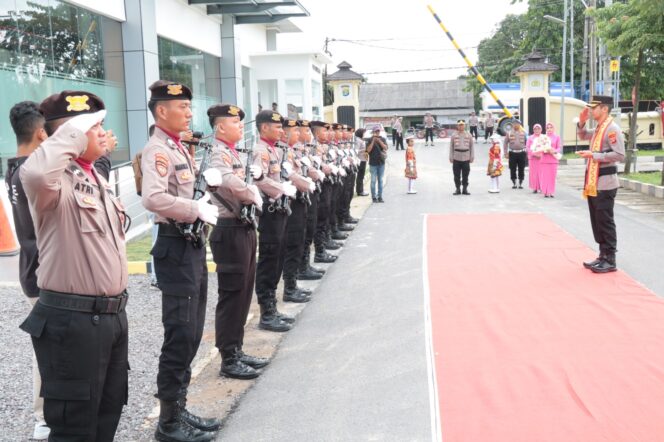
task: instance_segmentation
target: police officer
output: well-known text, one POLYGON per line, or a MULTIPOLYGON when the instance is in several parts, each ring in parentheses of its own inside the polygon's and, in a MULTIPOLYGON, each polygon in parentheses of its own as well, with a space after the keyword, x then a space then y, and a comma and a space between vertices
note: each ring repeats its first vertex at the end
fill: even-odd
POLYGON ((504 146, 505 158, 509 158, 510 177, 513 184, 512 189, 517 189, 517 176, 518 178, 518 188, 522 190, 525 173, 525 168, 527 156, 526 149, 527 135, 523 129, 520 121, 515 119, 513 122, 512 131, 505 137, 504 146))
POLYGON ((343 134, 342 125, 338 123, 332 123, 333 135, 333 139, 329 146, 329 152, 336 170, 337 178, 333 187, 333 191, 331 199, 331 212, 329 218, 328 240, 334 245, 333 241, 346 240, 348 236, 347 232, 353 230, 353 227, 345 224, 339 220, 345 191, 345 187, 348 174, 343 164, 343 142, 342 138, 343 134))
MULTIPOLYGON (((283 151, 276 146, 283 134, 282 116, 276 112, 265 110, 257 113, 256 122, 259 137, 253 150, 253 164, 260 167, 263 173, 256 183, 263 194, 263 205, 258 227, 259 235, 259 250, 256 275, 256 293, 261 312, 259 328, 270 331, 283 332, 290 330, 294 319, 277 311, 276 289, 283 270, 287 221, 291 199, 295 198, 297 190, 290 182, 282 179, 282 165, 288 169, 283 162, 283 151)), ((284 170, 284 177, 290 176, 293 170, 284 170)))
MULTIPOLYGON (((155 130, 143 151, 141 165, 143 177, 142 188, 142 202, 147 210, 155 214, 155 221, 158 226, 158 236, 151 253, 154 258, 155 271, 162 294, 162 321, 164 328, 164 339, 159 360, 157 380, 157 396, 160 401, 160 414, 155 436, 159 440, 196 441, 212 439, 220 426, 219 420, 199 418, 186 410, 186 397, 191 375, 191 363, 197 351, 202 337, 207 301, 207 274, 205 234, 193 241, 185 237, 183 226, 200 220, 216 225, 218 209, 207 202, 208 197, 193 201, 194 186, 197 170, 194 160, 180 141, 179 134, 187 130, 191 120, 191 90, 183 84, 160 80, 150 86, 151 95, 148 106, 155 120, 155 130)), ((220 184, 220 175, 215 180, 210 173, 205 180, 212 186, 220 184)))
POLYGON ((599 244, 599 258, 582 264, 595 273, 606 273, 616 271, 617 236, 613 210, 615 198, 619 184, 617 173, 617 163, 624 160, 625 152, 624 138, 620 127, 609 114, 613 103, 613 98, 609 96, 593 96, 591 101, 581 113, 577 127, 577 132, 580 139, 590 140, 589 150, 580 151, 576 153, 588 160, 583 196, 587 198, 592 229, 595 241, 599 244), (595 131, 588 131, 585 126, 590 114, 597 124, 595 131))
POLYGON ((449 160, 453 165, 454 182, 456 190, 452 195, 471 195, 468 191, 468 178, 470 170, 470 165, 474 160, 474 142, 472 136, 465 131, 465 120, 457 120, 457 132, 451 137, 450 146, 449 160), (460 190, 463 185, 463 191, 460 190))
POLYGON ((316 280, 321 279, 325 271, 321 269, 311 266, 310 259, 310 253, 316 227, 318 216, 318 209, 323 182, 325 175, 321 169, 321 158, 315 155, 316 146, 312 142, 311 123, 307 120, 299 120, 299 126, 300 138, 299 149, 301 149, 301 156, 300 160, 308 170, 308 176, 315 182, 315 191, 310 194, 310 203, 307 208, 306 223, 303 252, 298 269, 297 275, 297 279, 302 280, 316 280))
POLYGON ((338 213, 340 228, 346 229, 359 222, 359 220, 351 216, 350 211, 350 206, 352 201, 357 173, 357 157, 352 140, 354 132, 353 128, 343 124, 342 140, 343 140, 344 165, 347 175, 344 181, 344 192, 340 209, 338 213))
POLYGON ((474 111, 470 113, 469 120, 468 119, 470 133, 474 138, 475 143, 477 142, 478 134, 478 128, 479 120, 475 112, 474 111))
POLYGON ((488 140, 493 134, 495 124, 495 120, 491 112, 488 112, 484 123, 485 132, 485 136, 484 141, 486 144, 488 140))
POLYGON ((331 215, 331 201, 334 183, 336 177, 333 172, 335 167, 331 162, 328 152, 329 148, 328 142, 330 125, 321 121, 312 121, 311 123, 317 143, 316 151, 320 162, 321 171, 324 173, 325 177, 319 199, 318 213, 316 227, 314 235, 314 246, 315 250, 314 263, 332 263, 336 261, 337 257, 328 253, 326 249, 331 245, 339 248, 340 246, 336 244, 329 244, 327 236, 329 228, 328 219, 331 215))
POLYGON ((283 121, 284 133, 284 143, 287 147, 287 160, 292 170, 289 179, 297 189, 296 197, 291 204, 292 213, 288 218, 286 230, 286 240, 283 271, 284 288, 283 301, 288 302, 302 303, 310 300, 311 291, 297 286, 297 272, 304 251, 307 209, 311 202, 311 195, 315 189, 315 185, 312 179, 304 175, 303 168, 308 171, 307 166, 308 160, 303 163, 303 158, 297 146, 300 139, 300 133, 299 128, 301 124, 298 120, 286 119, 283 121))
MULTIPOLYGON (((245 326, 253 294, 256 271, 256 220, 249 216, 252 206, 260 212, 263 202, 257 187, 246 180, 246 168, 235 145, 243 138, 245 112, 238 107, 230 104, 218 104, 210 107, 207 112, 215 137, 210 159, 210 167, 218 170, 222 176, 222 184, 216 188, 211 200, 220 211, 216 226, 210 235, 210 246, 214 260, 217 265, 218 293, 215 321, 215 344, 221 353, 222 361, 220 375, 238 379, 252 379, 260 374, 259 369, 265 367, 269 360, 245 354, 242 349, 245 326)), ((249 173, 253 179, 260 179, 263 173, 258 166, 249 165, 249 173)))
POLYGON ((33 218, 40 264, 36 274, 40 298, 20 328, 31 335, 42 381, 41 394, 44 399, 44 415, 50 430, 50 440, 81 440, 112 441, 127 397, 128 365, 128 333, 125 309, 126 302, 127 270, 124 230, 127 221, 122 203, 112 194, 110 184, 93 169, 93 163, 106 152, 106 133, 101 124, 106 113, 103 101, 94 94, 83 91, 64 91, 46 98, 39 109, 54 132, 26 160, 19 172, 33 218))

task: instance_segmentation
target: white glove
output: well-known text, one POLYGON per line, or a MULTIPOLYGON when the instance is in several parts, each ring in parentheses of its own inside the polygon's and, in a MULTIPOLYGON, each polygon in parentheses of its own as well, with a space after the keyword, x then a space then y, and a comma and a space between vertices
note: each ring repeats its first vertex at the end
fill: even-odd
POLYGON ((317 165, 317 167, 320 167, 322 162, 321 158, 317 156, 314 156, 313 159, 314 161, 317 165))
POLYGON ((347 174, 344 168, 341 168, 339 169, 339 173, 342 177, 346 177, 347 175, 347 174))
POLYGON ((263 200, 257 187, 257 186, 252 184, 247 187, 253 192, 254 196, 253 200, 256 207, 261 208, 263 204, 263 200))
POLYGON ((250 165, 249 167, 251 175, 252 175, 253 179, 258 180, 262 177, 263 173, 262 169, 260 166, 254 165, 250 165))
POLYGON ((106 110, 101 110, 95 113, 83 114, 79 115, 68 120, 65 124, 86 134, 93 126, 105 119, 106 114, 106 110))
POLYGON ((210 196, 207 192, 202 198, 196 201, 198 208, 198 218, 205 222, 209 224, 216 225, 218 216, 218 208, 213 205, 208 203, 210 199, 210 196))
POLYGON ((330 165, 330 166, 332 173, 332 174, 337 175, 339 171, 336 165, 330 165))
POLYGON ((296 194, 297 190, 295 186, 288 182, 284 182, 283 184, 282 182, 283 193, 290 198, 294 198, 296 194))
POLYGON ((320 170, 316 170, 316 172, 318 176, 319 181, 320 181, 324 180, 325 176, 325 174, 320 170))
POLYGON ((282 167, 286 172, 287 177, 291 175, 293 172, 293 167, 291 163, 287 162, 285 162, 282 167))
POLYGON ((309 193, 313 193, 315 191, 316 187, 312 179, 308 177, 306 177, 305 180, 308 183, 309 187, 308 189, 309 193))
POLYGON ((334 160, 335 159, 337 158, 337 154, 335 150, 331 149, 329 152, 330 157, 334 160))
POLYGON ((308 167, 311 167, 311 161, 306 157, 302 157, 300 160, 302 164, 303 164, 308 167))
POLYGON ((344 158, 342 161, 342 165, 346 168, 350 167, 350 163, 349 160, 344 158))
POLYGON ((203 172, 204 179, 209 187, 219 187, 222 183, 222 176, 219 170, 215 168, 209 168, 203 172))

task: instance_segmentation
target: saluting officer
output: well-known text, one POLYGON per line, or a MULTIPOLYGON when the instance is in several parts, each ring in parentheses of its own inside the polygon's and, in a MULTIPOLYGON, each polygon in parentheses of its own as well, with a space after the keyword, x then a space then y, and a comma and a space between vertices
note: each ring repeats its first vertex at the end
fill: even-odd
MULTIPOLYGON (((160 80, 150 86, 151 96, 148 106, 155 120, 155 130, 142 153, 142 202, 146 209, 155 214, 155 222, 158 226, 158 236, 151 253, 154 258, 155 271, 162 294, 162 318, 164 333, 157 378, 157 396, 160 401, 160 414, 155 436, 159 440, 197 441, 211 439, 220 426, 219 419, 205 419, 194 415, 186 409, 186 397, 191 375, 191 363, 197 352, 203 332, 207 299, 207 274, 205 237, 190 241, 183 234, 183 226, 199 219, 210 224, 216 224, 218 211, 216 207, 206 202, 210 197, 192 200, 197 172, 195 161, 181 143, 179 134, 188 130, 191 119, 191 90, 183 84, 160 80)), ((211 187, 220 184, 219 172, 206 174, 206 181, 211 187)))
POLYGON ((593 96, 591 101, 581 113, 577 127, 577 131, 579 138, 586 140, 590 139, 590 149, 576 153, 588 160, 583 196, 587 198, 594 239, 599 245, 599 257, 591 262, 584 262, 583 265, 595 273, 606 273, 616 271, 617 236, 613 210, 615 197, 620 186, 617 175, 617 163, 624 160, 625 152, 624 138, 620 127, 609 114, 613 103, 613 98, 609 96, 593 96), (585 127, 590 111, 598 127, 593 131, 588 131, 585 127))
POLYGON ((106 152, 107 137, 102 122, 106 113, 104 103, 94 94, 83 91, 64 91, 46 98, 40 105, 40 111, 54 133, 37 148, 24 163, 19 172, 33 218, 40 264, 37 273, 39 300, 20 328, 31 335, 42 381, 41 394, 44 399, 44 415, 50 430, 50 440, 112 441, 127 397, 128 367, 128 332, 125 308, 127 300, 127 268, 124 231, 127 220, 122 204, 112 193, 110 184, 93 168, 93 163, 106 152))
MULTIPOLYGON (((294 321, 292 317, 280 313, 277 309, 276 289, 283 270, 288 212, 287 208, 296 194, 297 189, 288 181, 282 181, 282 151, 275 146, 283 136, 282 116, 276 112, 266 110, 258 113, 256 117, 256 124, 259 136, 253 151, 253 164, 260 167, 263 173, 255 183, 265 196, 258 227, 259 235, 259 247, 256 277, 256 292, 261 311, 259 328, 270 331, 283 332, 290 330, 294 321)), ((285 171, 285 175, 290 175, 291 171, 285 171)))
POLYGON ((521 125, 520 121, 515 119, 513 122, 513 130, 505 137, 504 146, 505 158, 509 158, 510 177, 513 184, 512 189, 517 189, 517 184, 516 180, 518 176, 518 188, 522 190, 525 173, 525 169, 527 154, 526 150, 527 136, 521 125))
POLYGON ((313 267, 310 262, 310 254, 317 223, 318 215, 318 209, 323 182, 325 175, 321 169, 321 161, 320 157, 316 156, 316 146, 312 142, 311 123, 307 120, 299 120, 300 141, 299 148, 301 151, 301 156, 300 160, 308 169, 308 176, 315 182, 315 191, 309 195, 311 202, 307 208, 306 221, 306 225, 303 250, 297 274, 297 279, 302 280, 317 280, 322 278, 325 270, 313 267))
POLYGON ((453 165, 454 182, 456 189, 453 195, 471 195, 468 191, 468 180, 470 169, 470 165, 474 160, 474 141, 472 136, 465 131, 465 120, 457 120, 457 132, 451 138, 450 145, 449 160, 453 165), (463 191, 459 188, 463 185, 463 191))
MULTIPOLYGON (((245 112, 238 107, 230 104, 218 104, 209 108, 207 113, 215 138, 210 160, 210 167, 219 170, 223 182, 215 191, 211 200, 218 207, 219 215, 216 226, 210 235, 210 246, 214 260, 217 265, 218 293, 215 322, 216 340, 215 344, 220 351, 222 359, 220 374, 236 379, 253 379, 261 373, 257 370, 269 364, 267 359, 247 355, 242 351, 244 331, 253 293, 256 273, 256 235, 255 224, 257 220, 250 217, 250 209, 254 207, 255 216, 260 213, 263 201, 256 185, 246 183, 246 168, 235 145, 243 138, 245 112)), ((259 179, 263 173, 258 166, 249 165, 249 171, 253 179, 259 179)))

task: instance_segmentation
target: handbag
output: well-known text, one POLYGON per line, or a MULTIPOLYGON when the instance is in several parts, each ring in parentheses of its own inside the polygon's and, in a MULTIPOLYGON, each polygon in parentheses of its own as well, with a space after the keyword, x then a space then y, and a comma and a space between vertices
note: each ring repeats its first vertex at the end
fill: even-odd
POLYGON ((384 164, 385 160, 386 162, 387 156, 387 151, 379 147, 380 151, 380 158, 384 164))

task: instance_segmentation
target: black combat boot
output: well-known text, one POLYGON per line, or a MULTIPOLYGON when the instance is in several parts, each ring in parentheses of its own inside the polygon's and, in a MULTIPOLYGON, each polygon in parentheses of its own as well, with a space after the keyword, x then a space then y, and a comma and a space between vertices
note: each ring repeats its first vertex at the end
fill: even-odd
POLYGON ((334 230, 332 230, 330 237, 331 240, 345 240, 348 238, 348 234, 344 233, 339 230, 337 226, 335 226, 334 230))
POLYGON ((238 353, 240 356, 240 361, 249 366, 255 368, 253 369, 258 369, 263 368, 269 364, 269 358, 264 358, 248 355, 243 352, 243 350, 239 350, 238 353))
POLYGON ((462 194, 465 195, 470 195, 470 194, 467 189, 467 186, 464 186, 463 189, 462 194))
POLYGON ((597 273, 601 274, 606 273, 613 272, 617 271, 615 255, 608 255, 601 259, 599 263, 591 267, 590 269, 593 273, 597 273))
POLYGON ((195 415, 186 408, 187 399, 186 398, 186 389, 178 401, 180 409, 180 415, 181 419, 193 427, 203 431, 210 432, 218 431, 221 426, 221 420, 214 418, 203 418, 195 415))
POLYGON ((343 246, 338 242, 331 240, 333 239, 328 239, 324 244, 325 249, 330 250, 337 250, 341 248, 343 246))
POLYGON ((277 332, 284 332, 289 331, 292 327, 292 325, 283 320, 276 308, 276 301, 270 301, 260 305, 261 315, 259 323, 259 328, 265 330, 277 332))
POLYGON ((348 224, 340 223, 337 226, 337 231, 342 232, 349 232, 354 230, 354 226, 348 224))
POLYGON ((460 195, 461 193, 460 189, 458 186, 455 191, 454 190, 453 195, 460 195))
POLYGON ((322 273, 318 272, 312 267, 310 265, 310 247, 305 247, 302 258, 298 267, 297 278, 299 280, 317 280, 322 278, 322 273))
POLYGON ((284 277, 284 291, 283 298, 284 302, 305 303, 310 301, 311 291, 299 288, 294 277, 284 277))
POLYGON ((358 224, 360 220, 349 215, 347 215, 344 219, 343 221, 347 224, 358 224))
POLYGON ((314 257, 314 262, 317 263, 333 263, 337 260, 337 256, 327 253, 324 247, 319 248, 317 247, 314 257))
POLYGON ((517 189, 517 187, 516 180, 512 180, 513 185, 512 188, 513 189, 517 189))
POLYGON ((523 180, 519 180, 519 184, 518 187, 519 189, 523 189, 523 180))
POLYGON ((246 380, 257 378, 260 374, 255 368, 242 361, 241 352, 236 348, 232 348, 234 349, 222 351, 222 366, 219 374, 230 378, 246 380))
POLYGON ((601 254, 594 260, 592 261, 587 261, 583 262, 583 266, 587 269, 590 269, 600 263, 604 258, 601 254))
POLYGON ((180 406, 177 401, 168 401, 160 400, 160 412, 159 419, 155 433, 155 439, 164 442, 205 442, 213 440, 216 436, 216 432, 210 432, 201 430, 192 426, 183 419, 180 406))

